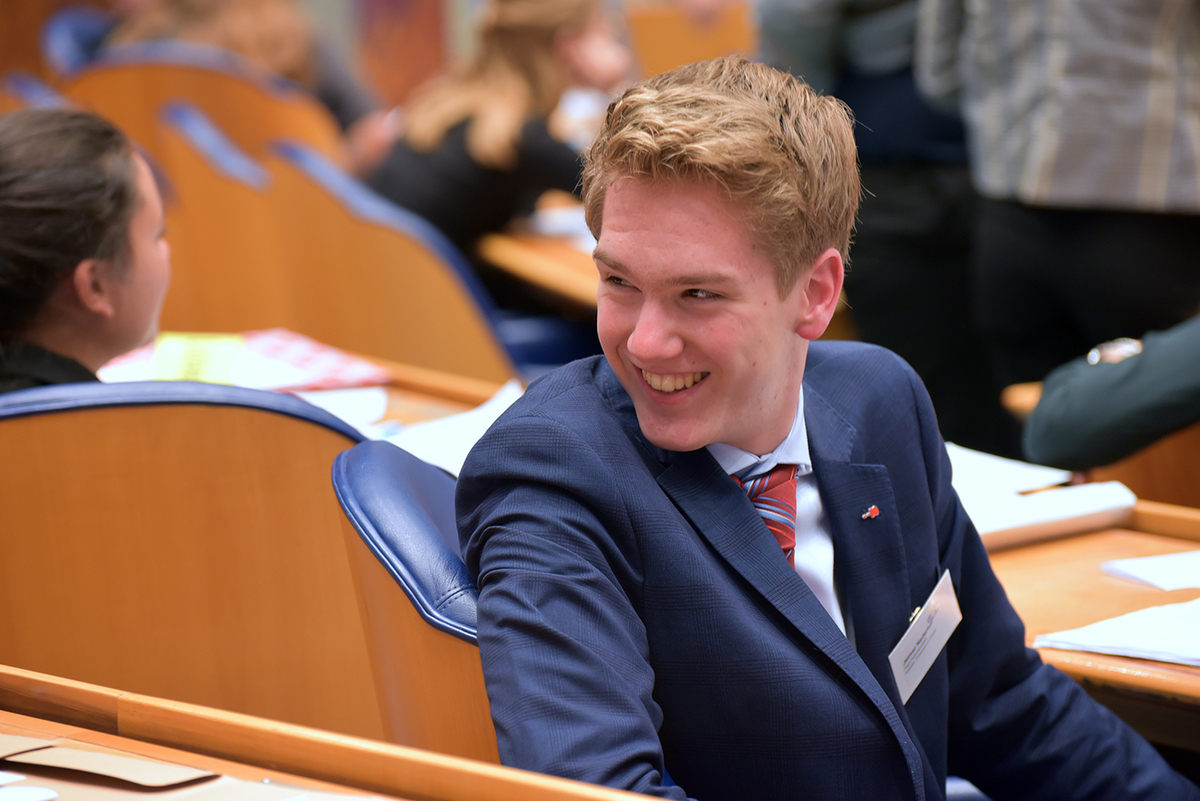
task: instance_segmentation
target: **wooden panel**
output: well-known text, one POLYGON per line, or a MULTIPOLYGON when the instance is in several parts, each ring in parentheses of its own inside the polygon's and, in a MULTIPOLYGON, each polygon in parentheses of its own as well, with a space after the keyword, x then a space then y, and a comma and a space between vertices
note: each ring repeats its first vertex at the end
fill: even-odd
POLYGON ((487 322, 459 280, 431 249, 414 236, 354 216, 342 203, 289 164, 277 158, 267 161, 273 179, 269 193, 280 215, 279 226, 290 272, 286 289, 293 316, 290 328, 349 351, 498 383, 514 377, 517 373, 487 322))
POLYGON ((734 53, 752 56, 757 48, 757 32, 750 3, 733 0, 720 6, 712 23, 704 24, 693 20, 681 4, 662 2, 634 3, 627 8, 626 15, 632 46, 643 76, 648 77, 694 62, 734 53))
POLYGON ((172 282, 159 320, 162 330, 226 332, 288 326, 292 322, 284 289, 290 272, 277 237, 277 217, 265 190, 218 173, 210 163, 173 130, 157 124, 151 134, 156 157, 171 183, 165 199, 167 238, 171 246, 172 282))
POLYGON ((239 147, 254 156, 264 156, 273 140, 285 138, 303 142, 341 165, 348 163, 340 131, 329 111, 314 97, 299 88, 291 89, 249 71, 241 77, 220 70, 165 62, 96 64, 66 81, 61 91, 74 101, 107 117, 156 155, 158 116, 163 105, 174 100, 187 100, 202 109, 239 147))
POLYGON ((44 414, 0 421, 6 457, 23 468, 8 471, 0 489, 5 525, 0 547, 0 662, 69 678, 371 737, 382 736, 382 725, 330 475, 333 457, 353 443, 334 431, 283 415, 236 407, 179 405, 105 408, 44 414))
POLYGON ((51 80, 52 74, 41 57, 39 34, 46 21, 59 9, 66 5, 81 4, 103 7, 103 3, 88 3, 83 0, 3 0, 0 16, 0 75, 15 69, 32 73, 45 80, 51 80))
POLYGON ((442 3, 437 0, 358 0, 359 40, 364 70, 371 82, 391 105, 400 106, 406 101, 414 88, 441 72, 446 62, 446 37, 442 3))
MULTIPOLYGON (((204 768, 250 780, 260 778, 244 766, 253 766, 343 786, 320 788, 335 791, 350 787, 418 801, 630 801, 644 796, 471 760, 188 704, 97 687, 87 688, 90 693, 115 697, 117 732, 120 738, 0 711, 0 729, 33 736, 64 736, 180 764, 204 768), (222 764, 209 757, 233 761, 222 764)), ((0 666, 0 698, 11 697, 10 688, 34 686, 49 708, 63 700, 63 705, 50 711, 67 723, 87 727, 88 719, 72 720, 70 701, 77 691, 75 683, 0 666)), ((289 776, 272 773, 266 779, 296 783, 289 776)))
POLYGON ((348 521, 344 521, 344 532, 359 595, 360 609, 368 639, 377 690, 384 707, 384 727, 389 741, 454 755, 500 763, 478 647, 432 627, 420 617, 407 596, 348 521))
POLYGON ((1190 506, 1200 506, 1200 422, 1169 435, 1132 455, 1111 465, 1093 469, 1090 473, 1091 480, 1098 481, 1117 480, 1129 487, 1139 499, 1190 506))

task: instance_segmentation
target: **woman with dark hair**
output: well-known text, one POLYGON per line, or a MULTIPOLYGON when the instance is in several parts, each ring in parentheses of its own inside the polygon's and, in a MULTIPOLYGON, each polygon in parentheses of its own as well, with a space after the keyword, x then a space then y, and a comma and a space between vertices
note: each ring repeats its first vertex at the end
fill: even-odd
POLYGON ((163 205, 149 167, 124 134, 106 121, 90 113, 64 109, 31 109, 0 115, 0 393, 42 385, 96 380, 96 371, 108 361, 151 340, 157 332, 158 318, 170 276, 169 249, 163 237, 163 205))

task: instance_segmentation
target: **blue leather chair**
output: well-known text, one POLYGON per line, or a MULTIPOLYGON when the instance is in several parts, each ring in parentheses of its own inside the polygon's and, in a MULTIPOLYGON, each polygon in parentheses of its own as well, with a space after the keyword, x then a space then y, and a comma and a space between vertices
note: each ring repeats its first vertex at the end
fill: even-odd
POLYGON ((3 79, 3 90, 5 94, 13 98, 25 107, 38 108, 51 108, 65 106, 68 102, 50 86, 31 74, 17 70, 6 73, 3 79))
POLYGON ((0 443, 6 466, 1 486, 0 584, 5 597, 0 625, 0 663, 127 691, 210 706, 360 736, 383 737, 382 717, 342 531, 342 515, 327 481, 335 455, 363 440, 357 431, 326 412, 290 395, 185 381, 122 384, 83 383, 35 388, 0 395, 0 443))
POLYGON ((66 76, 84 67, 96 58, 105 39, 118 23, 117 17, 108 11, 92 5, 68 5, 58 10, 43 24, 40 34, 40 47, 43 59, 53 72, 60 76, 66 76))
POLYGON ((460 558, 454 512, 454 478, 390 443, 367 441, 337 456, 333 466, 333 486, 344 513, 346 543, 358 588, 378 693, 385 710, 384 725, 389 740, 426 749, 498 763, 495 739, 476 640, 476 589, 460 558))

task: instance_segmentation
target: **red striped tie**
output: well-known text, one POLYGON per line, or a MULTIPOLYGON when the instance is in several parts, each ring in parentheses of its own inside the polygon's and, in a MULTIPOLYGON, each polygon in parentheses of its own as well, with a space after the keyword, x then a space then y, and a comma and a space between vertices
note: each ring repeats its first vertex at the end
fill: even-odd
POLYGON ((793 464, 780 464, 767 473, 744 481, 733 475, 734 480, 743 488, 783 550, 789 565, 794 568, 797 478, 798 468, 793 464))

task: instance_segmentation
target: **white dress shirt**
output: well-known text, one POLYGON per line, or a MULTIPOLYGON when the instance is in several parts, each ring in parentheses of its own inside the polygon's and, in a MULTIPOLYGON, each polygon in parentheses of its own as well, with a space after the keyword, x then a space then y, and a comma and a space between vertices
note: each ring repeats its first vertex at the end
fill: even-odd
POLYGON ((794 554, 795 569, 843 633, 848 631, 838 596, 834 575, 834 552, 832 538, 812 467, 803 412, 803 395, 801 391, 791 431, 774 451, 764 455, 756 455, 737 447, 722 443, 714 443, 706 447, 725 471, 744 480, 768 472, 778 464, 798 464, 796 508, 796 546, 794 554))

